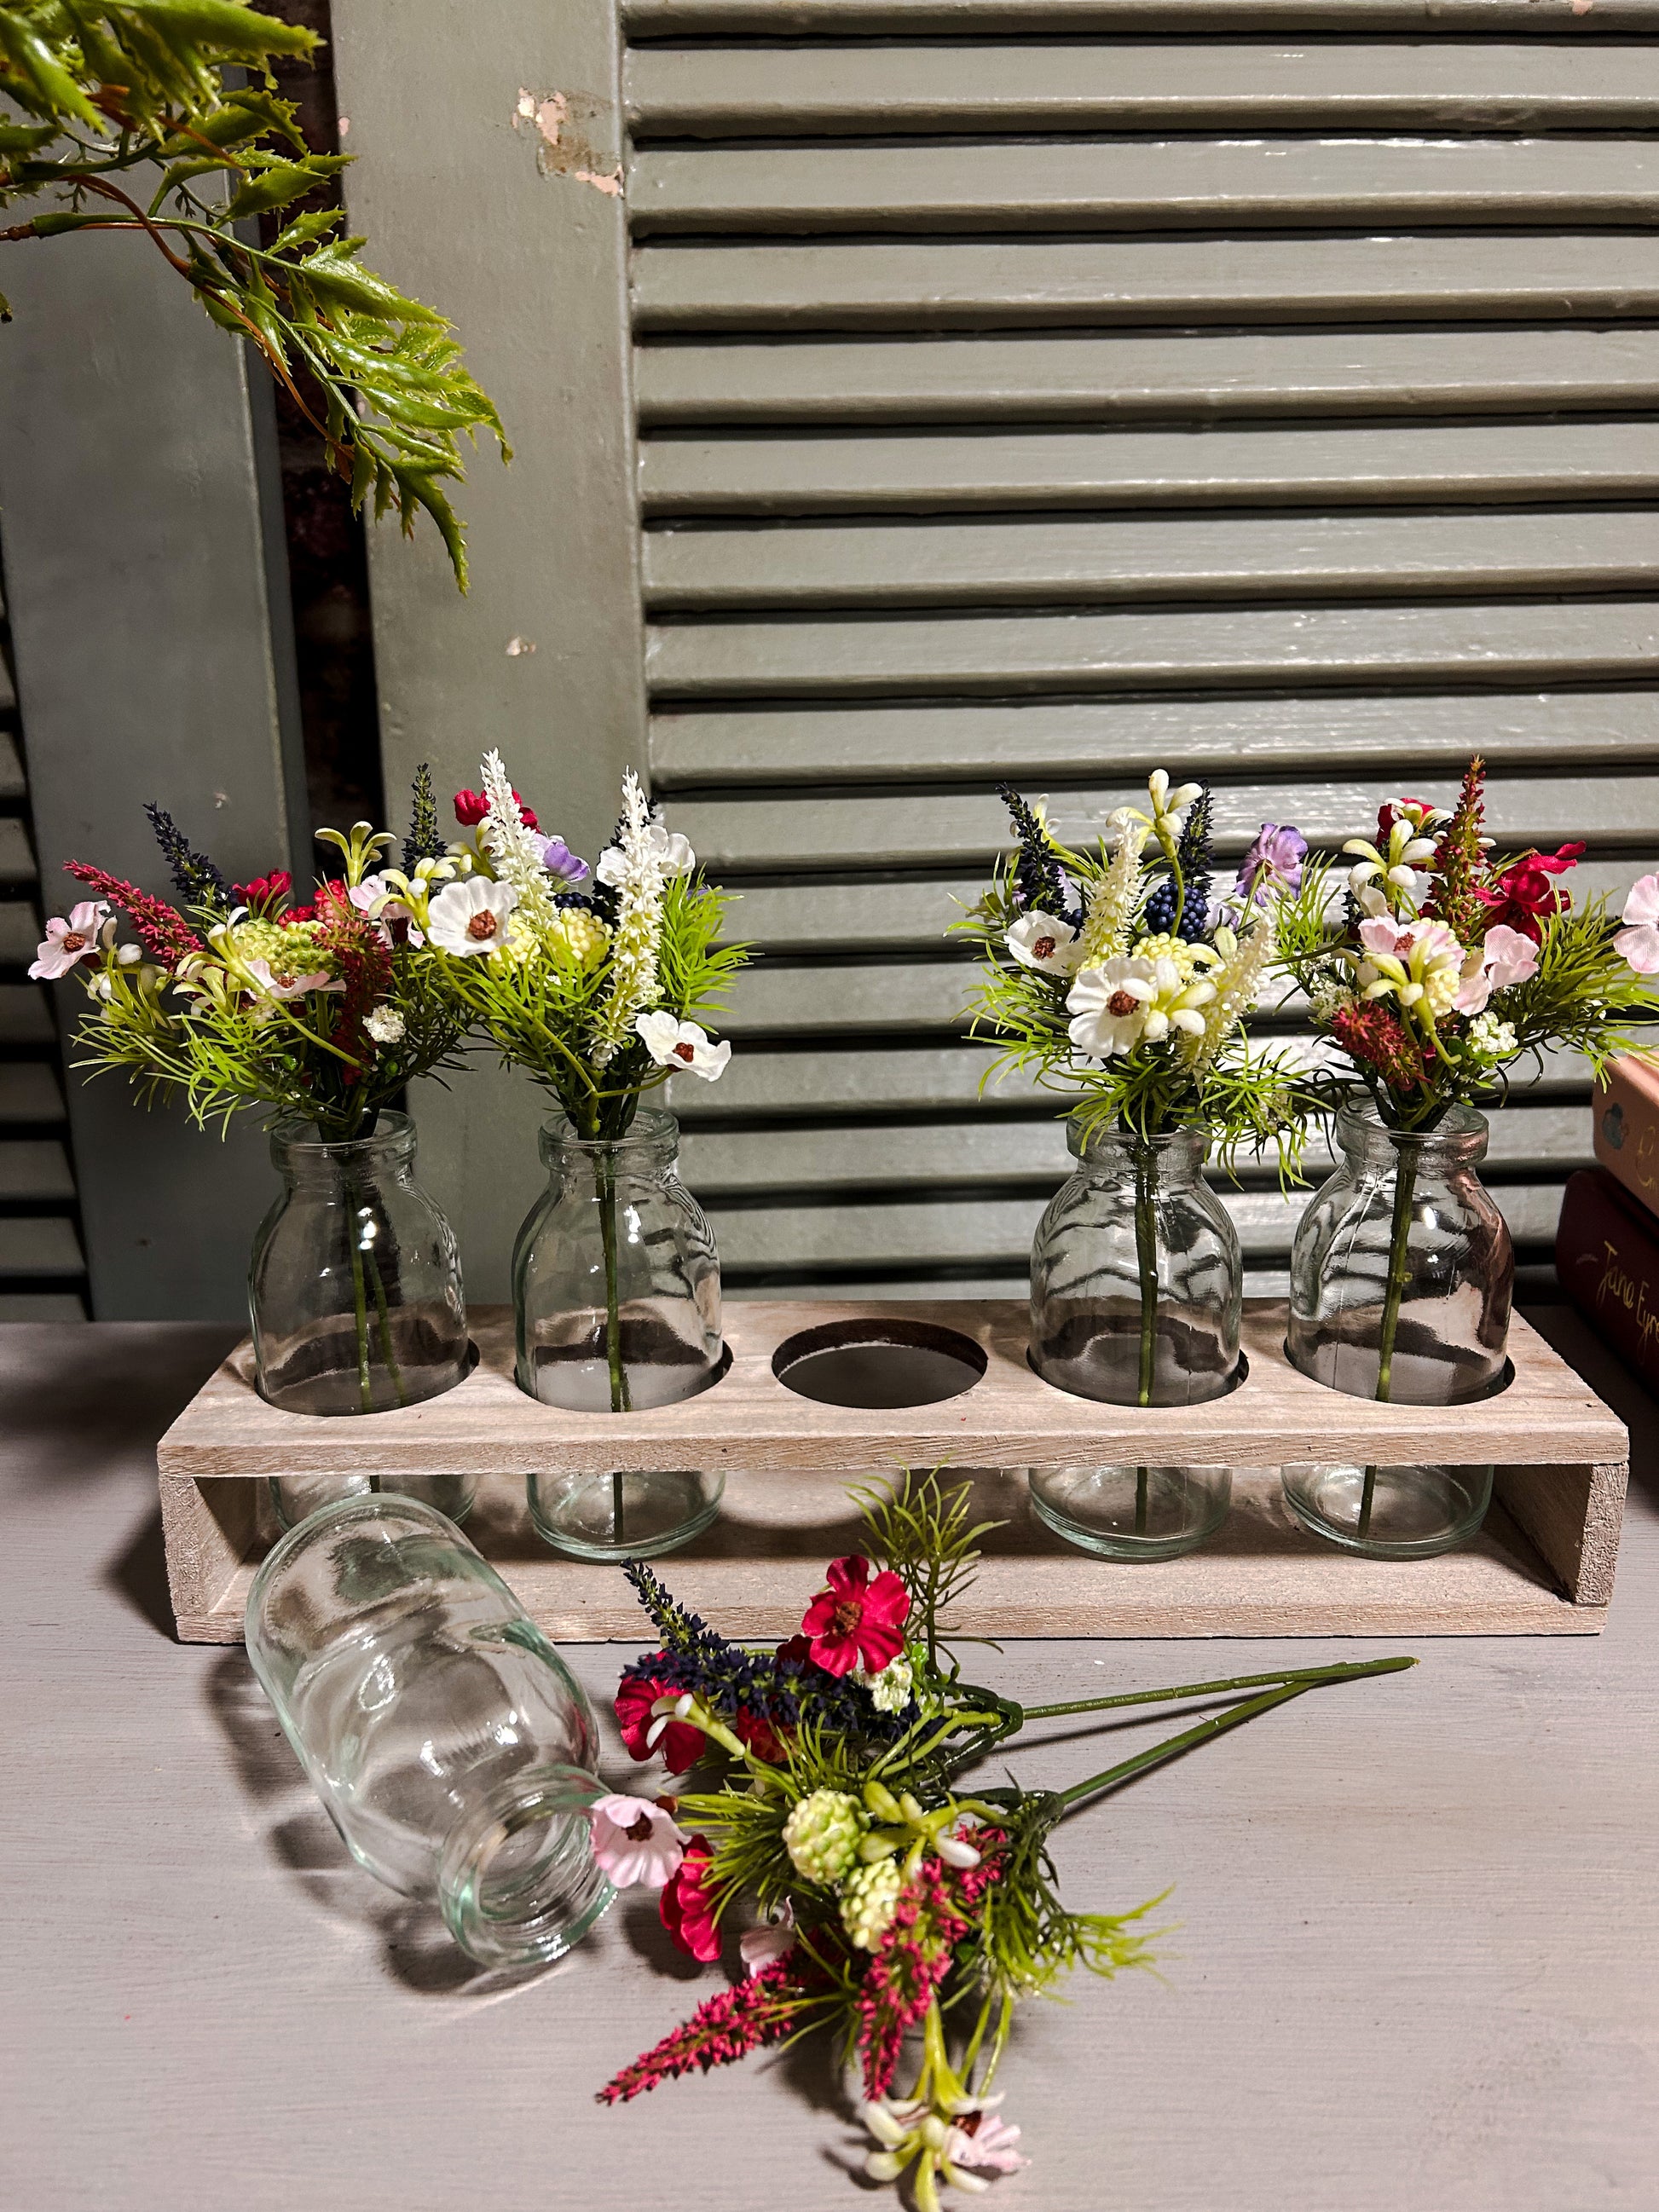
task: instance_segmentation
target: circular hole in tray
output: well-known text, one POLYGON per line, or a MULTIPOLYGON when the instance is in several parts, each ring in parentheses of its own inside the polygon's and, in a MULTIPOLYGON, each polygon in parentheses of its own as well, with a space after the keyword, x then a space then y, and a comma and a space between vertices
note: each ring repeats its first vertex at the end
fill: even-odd
POLYGON ((939 1402, 966 1392, 985 1376, 988 1362, 984 1351, 972 1340, 950 1329, 920 1322, 856 1318, 807 1329, 787 1340, 774 1353, 772 1366, 776 1379, 795 1394, 821 1403, 871 1410, 896 1409, 939 1402))

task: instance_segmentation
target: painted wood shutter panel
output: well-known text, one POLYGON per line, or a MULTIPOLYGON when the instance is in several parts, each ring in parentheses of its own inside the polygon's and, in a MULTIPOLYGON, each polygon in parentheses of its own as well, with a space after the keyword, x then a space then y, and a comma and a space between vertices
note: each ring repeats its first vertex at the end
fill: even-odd
MULTIPOLYGON (((1014 1081, 978 1100, 989 1053, 963 1035, 968 971, 943 933, 1005 839, 997 779, 1046 794, 1062 833, 1081 838, 1156 765, 1212 775, 1224 860, 1273 819, 1334 844, 1400 789, 1445 799, 1472 750, 1492 766, 1491 828, 1505 848, 1587 839, 1578 885, 1619 890, 1659 855, 1659 6, 1547 3, 1122 6, 1115 0, 631 0, 626 79, 633 142, 629 183, 653 783, 710 866, 744 895, 738 926, 768 956, 743 984, 731 1028, 740 1050, 718 1087, 676 1083, 688 1178, 714 1218, 731 1285, 1013 1285, 1067 1156, 1050 1103, 1014 1081)), ((1528 1261, 1546 1255, 1565 1173, 1589 1156, 1588 1082, 1565 1060, 1495 1123, 1489 1176, 1528 1261)), ((1297 1213, 1265 1170, 1231 1198, 1256 1284, 1281 1279, 1297 1213)))
POLYGON ((40 896, 3 606, 0 602, 0 1321, 85 1319, 85 1266, 78 1231, 76 1185, 70 1157, 58 1042, 49 988, 27 979, 41 934, 40 896))

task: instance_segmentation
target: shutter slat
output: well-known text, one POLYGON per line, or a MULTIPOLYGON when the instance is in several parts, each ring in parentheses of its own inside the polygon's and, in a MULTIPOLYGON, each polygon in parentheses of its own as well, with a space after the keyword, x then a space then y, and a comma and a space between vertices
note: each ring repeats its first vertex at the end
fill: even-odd
POLYGON ((1621 142, 1615 158, 1605 140, 1595 137, 1541 139, 1279 138, 1265 141, 1118 140, 914 144, 735 146, 641 152, 630 166, 627 199, 635 234, 743 232, 1117 231, 1311 226, 1334 231, 1384 225, 1646 225, 1659 216, 1659 151, 1636 141, 1621 142))
POLYGON ((647 517, 974 509, 1244 505, 1438 505, 1449 501, 1488 503, 1650 497, 1659 487, 1659 422, 1650 420, 1583 423, 1434 424, 1383 428, 989 433, 933 436, 654 439, 641 448, 640 489, 647 517))
POLYGON ((1659 5, 1650 0, 626 0, 623 18, 633 39, 742 33, 764 38, 940 35, 951 40, 1005 33, 1044 38, 1088 32, 1223 37, 1255 33, 1474 34, 1539 33, 1584 45, 1601 33, 1630 35, 1659 27, 1659 5))
MULTIPOLYGON (((885 1266, 948 1267, 975 1263, 1023 1266, 1045 1201, 1035 1196, 1002 1200, 952 1198, 736 1206, 715 1201, 707 1208, 721 1253, 723 1271, 783 1273, 823 1267, 866 1270, 885 1266)), ((1288 1259, 1296 1225, 1308 1194, 1228 1191, 1217 1193, 1237 1228, 1247 1260, 1288 1259)), ((1491 1194, 1505 1215, 1517 1246, 1533 1249, 1552 1242, 1560 1208, 1559 1182, 1496 1186, 1491 1194)))
MULTIPOLYGON (((986 879, 982 873, 955 878, 911 882, 822 882, 804 875, 785 889, 746 889, 733 914, 732 934, 775 955, 798 958, 829 946, 845 957, 896 951, 947 956, 947 932, 973 902, 986 879)), ((1601 842, 1620 845, 1626 856, 1617 860, 1586 859, 1570 879, 1576 900, 1602 895, 1617 911, 1636 878, 1659 865, 1659 828, 1650 807, 1644 820, 1608 825, 1601 842)), ((746 976, 732 1002, 741 1019, 757 1001, 754 979, 746 976)), ((1293 820, 1298 810, 1293 798, 1270 799, 1275 818, 1293 820)), ((860 987, 878 994, 887 988, 878 975, 865 975, 858 985, 834 986, 837 994, 860 987)), ((1079 819, 1075 835, 1081 837, 1098 828, 1099 817, 1079 819)), ((1231 889, 1233 877, 1224 868, 1214 879, 1218 894, 1231 889)), ((802 980, 802 1000, 812 1002, 819 988, 810 977, 802 980)), ((867 864, 880 863, 886 856, 872 842, 865 853, 867 864)), ((1375 824, 1375 808, 1352 817, 1362 828, 1375 824)), ((958 1005, 968 989, 965 979, 957 986, 958 1005)), ((802 1009, 808 1026, 811 1025, 810 1002, 802 1009)), ((742 877, 728 868, 733 884, 741 886, 742 877)), ((811 858, 822 866, 824 857, 813 851, 811 858)))
POLYGON ((647 636, 647 680, 658 697, 850 696, 926 693, 945 698, 975 694, 1335 684, 1363 688, 1389 680, 1431 687, 1455 682, 1532 683, 1650 678, 1659 665, 1659 606, 1651 602, 1583 602, 1537 605, 1490 601, 1419 606, 1187 610, 708 623, 657 624, 647 636))
POLYGON ((39 984, 27 982, 20 984, 0 984, 0 1046, 37 1045, 52 1042, 56 1035, 47 992, 39 984))
POLYGON ((36 865, 26 823, 18 817, 0 817, 0 882, 10 884, 34 882, 37 873, 36 865))
POLYGON ((73 1200, 76 1187, 64 1145, 53 1140, 9 1138, 0 1142, 0 1201, 40 1203, 73 1200))
POLYGON ((995 782, 1006 779, 1032 787, 1098 773, 1104 762, 1138 781, 1160 764, 1174 773, 1293 774, 1321 769, 1381 774, 1391 761, 1414 776, 1455 775, 1477 750, 1496 771, 1570 757, 1586 769, 1650 757, 1659 735, 1659 693, 1640 689, 1597 689, 1578 692, 1414 696, 1404 721, 1399 698, 1340 695, 1274 698, 1134 699, 1084 704, 1054 702, 819 708, 812 713, 731 709, 657 714, 651 730, 654 784, 663 793, 763 783, 783 790, 847 781, 995 782))
MULTIPOLYGON (((998 1057, 994 1048, 972 1042, 932 1040, 914 1044, 853 1043, 826 1051, 744 1043, 714 1085, 683 1077, 670 1082, 667 1103, 688 1130, 723 1126, 737 1120, 817 1122, 827 1128, 845 1119, 926 1115, 931 1112, 1016 1115, 1059 1118, 1065 1108, 1061 1097, 1038 1091, 1027 1075, 1014 1072, 981 1091, 981 1084, 998 1057)), ((1529 1101, 1569 1103, 1589 1121, 1589 1078, 1582 1057, 1553 1051, 1527 1096, 1529 1101)))
POLYGON ((0 1062, 0 1124, 58 1122, 64 1119, 64 1103, 55 1070, 44 1061, 0 1062))
MULTIPOLYGON (((691 1133, 683 1142, 679 1170, 702 1202, 755 1194, 901 1190, 933 1186, 1044 1188, 1050 1195, 1074 1169, 1060 1119, 1011 1121, 984 1118, 927 1126, 691 1133)), ((1592 1162, 1590 1116, 1582 1103, 1511 1105, 1492 1116, 1490 1145, 1481 1173, 1491 1180, 1567 1170, 1592 1162)), ((1271 1146, 1260 1162, 1241 1153, 1237 1164, 1240 1182, 1276 1182, 1275 1156, 1271 1146)), ((1329 1173, 1334 1159, 1328 1143, 1310 1144, 1304 1159, 1304 1182, 1316 1183, 1329 1173)), ((1232 1187, 1225 1170, 1212 1164, 1210 1180, 1225 1195, 1232 1187)))
POLYGON ((1115 333, 1107 336, 1012 332, 1000 337, 908 336, 849 340, 646 343, 636 353, 636 399, 644 425, 1023 419, 1180 416, 1203 423, 1231 415, 1519 413, 1572 408, 1610 410, 1659 404, 1659 330, 1644 327, 1512 329, 1450 328, 1115 333))
POLYGON ((761 608, 1088 603, 1148 599, 1336 598, 1650 590, 1659 582, 1659 538, 1647 510, 1618 508, 1268 516, 1080 519, 1072 516, 931 522, 825 523, 734 528, 686 526, 649 532, 643 542, 647 606, 657 611, 761 608))
MULTIPOLYGON (((811 869, 970 866, 984 871, 1011 843, 1006 811, 994 794, 910 793, 893 790, 876 796, 682 802, 675 806, 675 824, 690 837, 702 863, 726 876, 811 869)), ((1632 763, 1617 773, 1492 779, 1488 785, 1485 827, 1504 849, 1552 848, 1571 837, 1621 853, 1634 846, 1659 848, 1659 767, 1632 763)), ((1310 778, 1214 786, 1211 821, 1218 860, 1235 861, 1267 820, 1294 823, 1315 845, 1334 852, 1346 837, 1370 832, 1382 803, 1400 794, 1397 777, 1372 776, 1338 781, 1310 778)), ((1147 804, 1144 781, 1049 793, 1046 816, 1060 841, 1075 848, 1093 846, 1114 809, 1147 804)), ((796 885, 775 891, 749 890, 737 927, 747 937, 763 899, 786 907, 796 885)), ((1449 806, 1455 790, 1434 779, 1420 779, 1423 796, 1449 806)), ((1658 715, 1644 749, 1650 763, 1659 763, 1658 715)))
POLYGON ((84 1261, 72 1223, 64 1217, 45 1216, 0 1217, 0 1281, 8 1277, 73 1278, 85 1273, 84 1261))
POLYGON ((1650 126, 1659 115, 1659 54, 1647 44, 1361 43, 1294 46, 1216 41, 1174 46, 1129 40, 1085 44, 731 47, 635 50, 628 58, 624 88, 635 135, 791 137, 794 135, 1167 128, 1442 127, 1467 131, 1650 126))
POLYGON ((32 903, 12 901, 0 902, 0 964, 26 964, 34 960, 40 939, 40 919, 32 903))
POLYGON ((1510 319, 1524 321, 1651 318, 1659 313, 1659 239, 1651 231, 1577 234, 1569 231, 1389 237, 1169 237, 1092 240, 1042 240, 760 243, 740 247, 663 243, 635 255, 635 317, 639 330, 804 330, 867 326, 1060 325, 1079 323, 1326 322, 1510 319))

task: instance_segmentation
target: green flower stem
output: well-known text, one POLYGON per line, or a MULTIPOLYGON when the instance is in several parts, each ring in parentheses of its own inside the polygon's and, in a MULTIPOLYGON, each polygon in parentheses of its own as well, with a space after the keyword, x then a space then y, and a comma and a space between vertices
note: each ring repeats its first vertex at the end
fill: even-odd
POLYGON ((349 1179, 345 1185, 348 1244, 354 1290, 354 1306, 361 1410, 367 1413, 374 1410, 368 1342, 366 1291, 363 1258, 359 1243, 356 1186, 349 1179))
MULTIPOLYGON (((614 1155, 607 1150, 596 1156, 595 1170, 605 1277, 606 1304, 605 1337, 611 1412, 631 1411, 631 1397, 623 1354, 618 1297, 618 1272, 616 1207, 616 1180, 614 1155)), ((618 1469, 612 1472, 612 1540, 620 1543, 624 1538, 623 1471, 618 1469)))
POLYGON ((378 1329, 383 1361, 391 1377, 398 1406, 406 1405, 408 1401, 390 1328, 388 1308, 382 1279, 374 1255, 372 1251, 367 1255, 368 1272, 371 1279, 377 1313, 378 1329))
POLYGON ((1023 1721, 1065 1717, 1075 1714, 1243 1691, 1298 1681, 1310 1686, 1408 1668, 1419 1662, 1412 1656, 1398 1656, 1369 1662, 1345 1662, 1325 1668, 1287 1670, 1180 1685, 1167 1688, 1049 1705, 1023 1706, 1023 1721))
MULTIPOLYGON (((1140 1305, 1138 1390, 1137 1404, 1143 1408, 1151 1405, 1155 1358, 1158 1290, 1157 1267, 1157 1228, 1154 1200, 1156 1166, 1152 1147, 1138 1142, 1134 1146, 1136 1187, 1134 1210, 1140 1305)), ((1138 1468, 1135 1533, 1145 1534, 1147 1506, 1147 1469, 1138 1468)))
POLYGON ((1086 1800, 1119 1785, 1315 1688, 1323 1680, 1350 1679, 1397 1670, 1414 1662, 1394 1658, 1286 1678, 1279 1686, 1218 1714, 1056 1795, 1061 1817, 1086 1800))
MULTIPOLYGON (((1388 1402, 1391 1395, 1393 1362, 1400 1310, 1407 1274, 1409 1235, 1419 1160, 1419 1147, 1414 1144, 1397 1146, 1389 1266, 1379 1334, 1379 1367, 1376 1394, 1376 1401, 1388 1402)), ((1373 1463, 1365 1467, 1356 1533, 1362 1539, 1369 1534, 1373 1507, 1376 1468, 1373 1463)))

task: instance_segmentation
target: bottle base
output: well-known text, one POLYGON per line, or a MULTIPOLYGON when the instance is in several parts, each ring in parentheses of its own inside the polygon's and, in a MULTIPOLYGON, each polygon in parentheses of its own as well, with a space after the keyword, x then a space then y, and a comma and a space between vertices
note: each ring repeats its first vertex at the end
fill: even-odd
POLYGON ((429 1506, 458 1526, 464 1524, 476 1504, 477 1478, 470 1474, 420 1474, 400 1472, 385 1474, 274 1476, 268 1479, 271 1504, 279 1525, 285 1532, 293 1529, 319 1509, 348 1498, 392 1493, 429 1506))
POLYGON ((1124 1465, 1031 1468, 1028 1473, 1032 1515, 1052 1533, 1079 1549, 1121 1563, 1152 1562, 1176 1558, 1200 1547, 1218 1530, 1231 1507, 1231 1468, 1124 1465))
POLYGON ((1280 1470, 1284 1500, 1300 1524, 1322 1540, 1359 1555, 1379 1559, 1404 1560, 1432 1557, 1466 1545, 1479 1533, 1490 1503, 1493 1474, 1492 1466, 1315 1464, 1285 1466, 1280 1470))
POLYGON ((614 1564, 631 1558, 658 1558, 679 1548, 710 1527, 718 1516, 724 1488, 725 1474, 693 1470, 660 1470, 600 1474, 531 1475, 526 1484, 531 1520, 540 1538, 553 1548, 576 1559, 614 1564))

